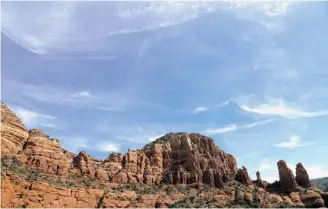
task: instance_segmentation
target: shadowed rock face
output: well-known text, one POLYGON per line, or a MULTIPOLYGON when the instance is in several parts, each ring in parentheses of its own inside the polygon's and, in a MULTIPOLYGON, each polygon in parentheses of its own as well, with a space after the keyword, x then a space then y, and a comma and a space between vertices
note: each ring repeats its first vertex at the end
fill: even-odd
POLYGON ((281 160, 277 163, 279 173, 280 185, 283 191, 290 192, 288 191, 293 191, 297 186, 296 179, 295 181, 294 175, 291 169, 287 167, 287 165, 285 161, 281 160))
POLYGON ((301 163, 298 163, 296 167, 296 181, 298 184, 299 185, 305 188, 307 188, 311 187, 311 182, 310 184, 309 176, 306 170, 301 163))
POLYGON ((249 176, 248 173, 247 169, 243 166, 242 167, 242 168, 237 171, 236 180, 243 184, 247 185, 252 184, 252 181, 249 176))

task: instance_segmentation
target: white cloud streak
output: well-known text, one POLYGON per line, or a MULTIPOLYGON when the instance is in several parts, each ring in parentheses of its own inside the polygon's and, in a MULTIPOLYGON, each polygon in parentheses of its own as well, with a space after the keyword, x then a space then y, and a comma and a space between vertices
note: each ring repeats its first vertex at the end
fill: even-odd
POLYGON ((275 121, 277 119, 271 118, 273 119, 269 119, 260 121, 256 121, 256 122, 243 125, 230 124, 230 125, 220 128, 212 129, 208 129, 204 131, 204 134, 211 136, 212 135, 222 134, 224 133, 236 131, 241 129, 245 129, 255 127, 260 125, 264 125, 275 121))
POLYGON ((312 145, 314 143, 301 143, 301 137, 298 135, 295 134, 291 136, 288 141, 282 142, 274 145, 275 147, 284 148, 293 149, 299 147, 312 145))
POLYGON ((101 106, 97 107, 98 110, 105 111, 110 111, 108 112, 113 111, 122 111, 125 109, 121 108, 108 106, 101 106))
POLYGON ((289 4, 284 3, 224 2, 203 1, 183 2, 174 1, 134 2, 75 2, 26 2, 22 3, 16 2, 4 2, 1 7, 2 19, 2 30, 5 35, 23 47, 32 52, 38 54, 53 54, 59 51, 81 51, 96 50, 102 48, 101 44, 95 45, 97 41, 124 34, 131 34, 155 30, 181 24, 200 17, 203 15, 221 10, 228 10, 233 12, 242 18, 257 21, 259 19, 258 14, 270 17, 276 17, 280 15, 284 15, 287 11, 289 4), (103 19, 109 20, 104 22, 103 19))
POLYGON ((134 96, 133 90, 124 90, 100 92, 92 93, 88 90, 79 91, 69 90, 63 88, 48 86, 34 85, 26 84, 14 81, 6 81, 6 87, 8 90, 6 94, 8 98, 15 101, 19 101, 34 100, 39 102, 46 103, 52 105, 67 106, 77 108, 86 107, 91 108, 95 108, 99 110, 106 111, 115 110, 124 110, 128 109, 132 106, 145 105, 152 107, 152 105, 142 101, 134 96))
POLYGON ((207 108, 203 106, 198 106, 200 107, 196 107, 193 112, 194 113, 196 114, 204 111, 209 110, 207 108))
POLYGON ((234 124, 233 124, 226 126, 227 127, 212 129, 207 129, 205 132, 206 135, 213 135, 229 132, 233 131, 238 129, 238 126, 234 124))
POLYGON ((88 140, 85 138, 81 137, 65 138, 64 136, 63 140, 62 140, 68 149, 75 153, 81 151, 85 149, 88 149, 88 140))
POLYGON ((109 142, 104 142, 102 143, 97 145, 98 150, 102 152, 118 152, 120 150, 120 146, 117 144, 109 142))
POLYGON ((211 108, 203 106, 199 106, 194 109, 193 113, 196 114, 201 112, 213 110, 224 107, 230 104, 230 101, 225 101, 221 103, 220 104, 215 106, 216 107, 211 107, 211 108))
POLYGON ((218 108, 224 107, 230 104, 230 101, 225 101, 221 103, 217 106, 215 107, 218 108))
POLYGON ((280 116, 286 118, 309 118, 313 117, 326 116, 328 115, 328 111, 327 110, 311 112, 305 111, 301 109, 296 107, 292 107, 286 104, 286 102, 282 99, 271 99, 270 98, 269 103, 252 106, 246 105, 240 105, 240 108, 244 110, 245 111, 256 114, 265 115, 275 115, 280 116))
POLYGON ((301 146, 300 143, 300 136, 296 135, 292 135, 294 136, 291 136, 289 140, 285 142, 281 142, 281 143, 275 145, 276 147, 285 148, 293 149, 297 147, 301 146))
POLYGON ((147 140, 150 142, 154 141, 164 135, 158 135, 149 137, 148 138, 147 140))
POLYGON ((53 123, 53 122, 56 118, 56 117, 44 114, 30 110, 24 108, 19 106, 11 106, 10 104, 10 107, 13 111, 21 120, 23 124, 30 128, 38 128, 38 126, 48 127, 49 128, 54 128, 55 126, 53 123))
POLYGON ((59 137, 55 137, 58 138, 61 142, 62 146, 66 149, 73 152, 73 153, 77 153, 81 151, 87 151, 106 152, 119 152, 120 150, 120 145, 109 141, 101 141, 95 142, 95 140, 91 138, 84 137, 78 136, 63 136, 59 137))
POLYGON ((196 18, 203 14, 209 13, 214 11, 218 4, 214 2, 194 2, 190 3, 180 2, 102 2, 95 3, 89 2, 61 2, 25 3, 24 8, 18 2, 8 2, 2 5, 2 26, 4 34, 25 48, 37 54, 48 54, 60 49, 73 50, 67 47, 83 42, 85 46, 81 45, 78 48, 85 47, 91 42, 123 34, 128 34, 154 30, 180 24, 196 18), (109 20, 105 22, 100 20, 105 19, 109 20), (39 12, 35 16, 35 10, 39 12))
POLYGON ((258 169, 258 171, 272 170, 273 168, 273 166, 271 164, 267 163, 261 163, 258 169))
POLYGON ((71 94, 72 97, 81 98, 93 98, 94 96, 88 91, 80 91, 82 92, 78 92, 71 94))

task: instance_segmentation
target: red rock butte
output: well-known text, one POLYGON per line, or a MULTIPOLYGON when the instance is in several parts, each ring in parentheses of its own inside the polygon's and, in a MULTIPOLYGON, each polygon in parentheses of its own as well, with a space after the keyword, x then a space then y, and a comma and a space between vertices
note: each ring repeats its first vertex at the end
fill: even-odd
POLYGON ((172 191, 181 189, 193 191, 199 191, 197 198, 211 198, 211 204, 217 207, 230 205, 240 199, 248 204, 257 204, 264 207, 277 206, 253 192, 259 189, 270 198, 286 206, 296 207, 323 207, 327 202, 328 194, 315 188, 310 184, 308 175, 302 164, 298 164, 295 177, 284 161, 278 161, 279 181, 271 184, 261 179, 259 172, 257 174, 257 180, 252 181, 245 166, 238 170, 236 160, 232 155, 225 152, 218 147, 211 138, 195 133, 170 133, 163 136, 141 149, 129 151, 125 154, 112 153, 104 160, 93 158, 85 152, 75 154, 61 148, 59 139, 50 138, 41 130, 36 129, 28 130, 19 119, 6 105, 1 104, 1 118, 2 190, 1 207, 135 207, 168 207, 175 204, 179 204, 187 198, 187 194, 172 191), (152 194, 135 192, 141 188, 158 188, 158 193, 152 194), (233 185, 243 185, 254 193, 245 192, 241 193, 233 185), (207 191, 202 192, 204 187, 215 189, 207 191), (120 193, 115 192, 115 188, 123 188, 120 193), (302 193, 306 187, 310 192, 302 193), (140 185, 135 187, 130 185, 140 185))

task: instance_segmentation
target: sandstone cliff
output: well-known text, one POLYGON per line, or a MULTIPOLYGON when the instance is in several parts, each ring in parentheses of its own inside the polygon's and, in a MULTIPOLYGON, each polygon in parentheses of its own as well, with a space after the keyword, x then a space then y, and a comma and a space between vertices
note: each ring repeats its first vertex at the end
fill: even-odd
POLYGON ((1 151, 2 154, 11 153, 17 153, 17 152, 22 150, 25 143, 26 143, 28 136, 28 132, 25 127, 21 122, 19 118, 11 111, 9 109, 5 104, 1 104, 1 138, 2 142, 1 151))
POLYGON ((143 149, 129 151, 125 154, 112 153, 104 160, 96 159, 84 152, 75 154, 61 148, 59 140, 50 138, 41 130, 34 129, 27 130, 16 115, 3 103, 1 109, 1 135, 2 173, 1 177, 2 207, 197 207, 245 207, 321 207, 327 204, 328 194, 310 185, 308 175, 301 163, 297 165, 295 177, 284 161, 277 162, 280 180, 272 184, 263 181, 258 172, 256 181, 251 181, 246 167, 237 168, 237 163, 234 157, 220 149, 211 138, 194 133, 171 133, 164 136, 147 145, 143 149))

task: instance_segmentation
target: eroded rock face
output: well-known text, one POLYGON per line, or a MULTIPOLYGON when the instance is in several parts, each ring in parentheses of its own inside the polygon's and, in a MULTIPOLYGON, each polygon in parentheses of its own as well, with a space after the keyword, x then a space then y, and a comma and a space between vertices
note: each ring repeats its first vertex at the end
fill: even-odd
MULTIPOLYGON (((144 176, 143 181, 149 183, 158 184, 162 182, 169 184, 186 184, 201 183, 203 182, 218 187, 222 187, 224 182, 233 180, 237 170, 235 158, 231 155, 227 154, 218 148, 210 138, 197 134, 189 134, 181 133, 179 134, 168 134, 160 138, 152 144, 140 150, 129 151, 122 157, 122 167, 127 173, 141 174, 144 176), (146 176, 152 176, 152 181, 150 181, 150 177, 147 177, 148 181, 144 181, 146 176)), ((122 178, 114 178, 118 180, 122 178)))
POLYGON ((79 169, 82 175, 86 174, 92 177, 94 176, 96 171, 95 168, 94 162, 90 156, 85 152, 81 151, 73 160, 73 166, 78 169, 79 169))
POLYGON ((158 184, 165 182, 172 184, 189 184, 205 182, 213 186, 222 187, 223 183, 234 179, 237 170, 235 158, 218 148, 210 138, 197 134, 188 134, 184 133, 170 134, 165 135, 149 146, 139 150, 129 151, 124 155, 117 153, 113 153, 104 161, 94 159, 84 152, 81 152, 77 155, 68 152, 60 147, 59 140, 50 138, 42 131, 37 129, 33 129, 27 132, 25 128, 20 122, 18 118, 3 104, 3 110, 2 118, 3 124, 2 134, 4 137, 3 144, 9 146, 4 146, 3 150, 14 150, 14 153, 18 153, 17 159, 23 159, 23 162, 34 168, 50 174, 63 176, 78 172, 89 177, 96 177, 100 179, 116 179, 121 182, 126 180, 121 178, 120 170, 125 173, 129 174, 128 182, 139 182, 142 174, 142 181, 148 184, 158 184))
POLYGON ((294 190, 298 185, 297 184, 293 173, 291 169, 287 167, 287 165, 285 161, 281 160, 277 163, 279 173, 280 185, 283 191, 290 192, 294 190))
POLYGON ((25 143, 26 143, 28 136, 28 132, 24 125, 22 124, 20 119, 4 104, 2 102, 1 107, 1 153, 4 154, 8 153, 9 154, 15 154, 22 150, 25 143))
POLYGON ((8 208, 22 207, 47 208, 59 208, 63 207, 76 208, 94 208, 98 206, 98 203, 104 193, 104 191, 97 189, 93 189, 75 188, 71 189, 59 188, 53 187, 46 183, 38 182, 27 182, 20 179, 14 176, 7 175, 4 177, 2 177, 2 191, 7 191, 2 194, 6 194, 6 198, 2 198, 1 207, 8 208))
POLYGON ((311 182, 310 184, 309 176, 306 170, 301 163, 298 163, 296 167, 296 181, 298 184, 299 185, 305 188, 307 188, 311 187, 311 182))
POLYGON ((182 133, 178 134, 168 134, 155 141, 153 146, 144 149, 146 155, 149 160, 144 160, 144 163, 140 163, 144 168, 151 167, 146 171, 153 172, 170 171, 165 173, 164 174, 164 182, 172 183, 185 183, 189 184, 201 182, 208 184, 215 185, 215 182, 223 182, 233 180, 237 170, 235 158, 219 149, 210 138, 197 134, 187 134, 182 133))
POLYGON ((257 184, 257 186, 262 188, 266 188, 268 184, 267 182, 262 180, 259 170, 258 172, 257 170, 256 175, 257 179, 254 181, 253 181, 256 186, 257 184))
POLYGON ((238 170, 236 176, 236 180, 243 184, 247 185, 252 184, 252 180, 250 178, 248 174, 247 167, 246 169, 243 165, 242 168, 238 170))
MULTIPOLYGON (((203 190, 205 185, 221 189, 211 193, 212 187, 206 192, 201 192, 200 197, 210 198, 210 202, 218 207, 227 205, 234 200, 251 204, 255 202, 264 207, 269 207, 273 205, 265 199, 264 193, 271 190, 274 194, 267 195, 274 201, 294 207, 321 207, 327 203, 328 194, 314 188, 304 193, 292 192, 297 187, 297 183, 301 186, 307 188, 311 187, 308 174, 301 163, 296 166, 296 179, 284 161, 279 161, 278 166, 280 181, 269 185, 261 179, 260 173, 257 171, 257 179, 252 182, 245 167, 237 170, 235 157, 224 152, 214 144, 213 140, 199 134, 188 134, 184 133, 168 134, 139 150, 129 151, 124 155, 117 153, 110 154, 106 160, 99 160, 92 157, 85 152, 81 152, 76 155, 65 150, 60 147, 59 140, 50 138, 43 131, 35 129, 27 131, 16 115, 11 112, 6 106, 2 104, 2 124, 1 131, 2 141, 1 154, 9 158, 8 161, 13 165, 21 166, 16 161, 23 163, 19 171, 20 177, 6 173, 2 176, 2 207, 16 207, 20 206, 35 207, 153 207, 166 207, 171 205, 175 202, 184 198, 185 194, 172 194, 163 192, 156 194, 138 194, 134 191, 113 191, 104 193, 104 189, 87 189, 91 188, 112 188, 121 186, 126 184, 135 183, 149 187, 159 188, 165 186, 176 188, 180 187, 184 189, 188 187, 203 190), (50 185, 64 186, 61 184, 52 184, 53 180, 63 180, 67 183, 73 183, 77 187, 82 183, 87 188, 76 188, 64 184, 67 188, 58 188, 50 185), (228 187, 235 184, 248 188, 225 192, 228 187), (235 179, 246 185, 241 185, 233 181, 235 179), (34 181, 40 177, 44 182, 34 181), (23 174, 25 170, 29 170, 28 175, 23 174), (279 193, 282 188, 286 193, 279 193), (39 172, 34 173, 35 169, 39 172)), ((9 164, 6 169, 10 171, 9 164)))
POLYGON ((31 129, 29 133, 28 139, 23 148, 22 153, 26 155, 27 159, 26 163, 30 166, 37 169, 41 170, 47 173, 58 175, 66 175, 70 166, 69 166, 72 159, 72 153, 66 152, 61 148, 58 140, 49 138, 43 131, 36 129, 31 129))

